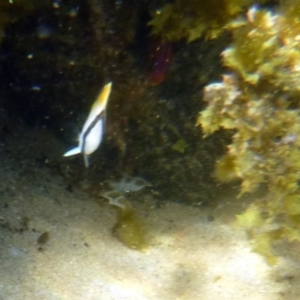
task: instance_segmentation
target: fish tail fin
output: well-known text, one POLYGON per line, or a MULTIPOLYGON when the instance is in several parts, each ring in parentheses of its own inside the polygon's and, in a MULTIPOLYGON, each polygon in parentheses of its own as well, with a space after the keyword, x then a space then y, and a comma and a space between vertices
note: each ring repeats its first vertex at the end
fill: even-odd
POLYGON ((77 148, 74 148, 65 153, 63 156, 66 157, 74 155, 81 153, 81 148, 79 147, 75 147, 77 148))

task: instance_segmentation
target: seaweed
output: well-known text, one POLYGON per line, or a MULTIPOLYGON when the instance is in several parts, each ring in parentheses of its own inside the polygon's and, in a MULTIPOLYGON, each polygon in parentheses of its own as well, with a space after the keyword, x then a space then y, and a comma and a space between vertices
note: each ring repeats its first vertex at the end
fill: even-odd
POLYGON ((167 4, 160 9, 156 10, 152 15, 152 20, 148 23, 152 28, 152 34, 163 37, 165 39, 171 41, 177 41, 184 38, 189 42, 204 36, 207 39, 215 38, 223 32, 226 25, 230 22, 241 12, 250 5, 254 3, 263 3, 267 1, 239 0, 213 0, 209 1, 187 0, 177 0, 172 4, 167 4))
POLYGON ((208 135, 221 128, 232 131, 232 142, 228 147, 227 153, 218 161, 215 174, 220 181, 228 181, 236 179, 241 180, 240 197, 246 193, 251 193, 255 191, 261 186, 265 186, 267 190, 264 196, 255 200, 246 211, 237 217, 237 224, 246 228, 253 242, 253 249, 265 256, 269 264, 274 264, 278 261, 272 246, 276 242, 285 239, 289 241, 300 241, 300 191, 299 187, 300 177, 300 85, 300 47, 299 43, 300 27, 298 18, 300 7, 300 0, 293 1, 289 0, 280 6, 277 14, 266 9, 251 8, 247 14, 247 18, 234 21, 227 25, 233 36, 233 44, 222 53, 224 64, 231 70, 230 74, 224 75, 222 82, 211 84, 205 87, 203 99, 208 105, 206 109, 200 113, 198 124, 202 126, 203 132, 208 135))

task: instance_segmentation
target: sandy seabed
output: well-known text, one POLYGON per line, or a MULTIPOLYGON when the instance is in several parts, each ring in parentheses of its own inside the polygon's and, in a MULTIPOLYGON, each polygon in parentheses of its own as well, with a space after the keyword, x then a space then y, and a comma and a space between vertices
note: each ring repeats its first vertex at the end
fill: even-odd
MULTIPOLYGON (((170 201, 158 202, 152 194, 145 191, 140 191, 139 201, 131 201, 137 212, 143 220, 150 233, 149 247, 144 253, 130 249, 113 236, 112 229, 116 221, 116 210, 104 201, 97 203, 80 189, 69 190, 64 179, 45 167, 36 164, 30 158, 32 151, 20 146, 26 142, 38 148, 35 143, 42 135, 49 145, 42 145, 51 152, 51 145, 56 143, 43 131, 24 133, 22 128, 16 128, 14 136, 1 144, 0 199, 0 300, 82 300, 195 300, 237 300, 241 299, 258 300, 300 299, 300 265, 297 259, 297 247, 283 246, 282 255, 277 266, 273 267, 268 266, 262 257, 252 251, 244 231, 235 229, 232 225, 237 204, 227 195, 222 196, 218 202, 223 204, 213 210, 202 207, 192 207, 170 201), (27 157, 22 160, 16 159, 17 155, 27 157)), ((52 153, 61 153, 57 148, 52 153)))

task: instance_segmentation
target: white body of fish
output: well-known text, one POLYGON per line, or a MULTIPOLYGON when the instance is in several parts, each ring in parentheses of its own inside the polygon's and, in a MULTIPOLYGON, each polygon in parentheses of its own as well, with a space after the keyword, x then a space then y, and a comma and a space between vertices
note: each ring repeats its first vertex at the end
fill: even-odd
POLYGON ((111 90, 112 83, 110 82, 104 86, 100 94, 97 99, 94 103, 89 114, 87 119, 79 136, 79 143, 78 147, 72 149, 64 154, 65 157, 75 155, 81 153, 83 154, 85 166, 88 167, 89 165, 88 156, 94 152, 99 146, 102 140, 104 130, 105 120, 105 111, 111 90))

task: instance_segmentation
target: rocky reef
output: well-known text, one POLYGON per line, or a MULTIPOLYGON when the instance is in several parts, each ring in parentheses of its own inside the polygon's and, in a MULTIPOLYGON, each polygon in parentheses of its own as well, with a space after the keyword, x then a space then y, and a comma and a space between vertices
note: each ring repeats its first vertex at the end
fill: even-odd
MULTIPOLYGON (((221 65, 219 54, 229 42, 230 36, 225 34, 214 40, 194 39, 193 43, 177 39, 165 43, 163 32, 168 33, 168 28, 162 27, 162 32, 157 32, 157 39, 150 35, 151 12, 160 10, 163 17, 166 1, 137 1, 132 0, 111 2, 103 0, 44 1, 42 6, 34 5, 28 14, 5 27, 5 37, 1 44, 1 72, 3 79, 0 91, 4 109, 12 119, 32 128, 47 128, 61 141, 63 150, 55 155, 62 158, 54 161, 49 150, 35 155, 37 162, 64 176, 68 180, 70 188, 81 187, 98 196, 102 181, 118 179, 125 174, 144 177, 153 184, 153 192, 158 198, 198 205, 213 203, 219 186, 212 175, 215 161, 226 149, 226 144, 230 139, 231 133, 220 133, 203 140, 195 123, 198 111, 204 107, 199 101, 199 94, 203 86, 212 80, 218 80, 224 69, 221 65), (101 148, 93 156, 89 170, 83 169, 81 158, 62 159, 63 152, 76 143, 78 129, 85 120, 88 109, 103 85, 112 80, 114 85, 107 111, 106 133, 101 148), (147 67, 150 62, 150 75, 147 67)), ((223 6, 231 10, 223 0, 214 14, 208 14, 216 3, 212 0, 211 6, 202 8, 199 1, 195 15, 191 9, 194 1, 186 1, 185 16, 191 23, 211 19, 207 24, 217 24, 217 28, 223 31, 223 25, 231 21, 238 12, 249 5, 248 1, 230 1, 237 13, 227 15, 225 22, 221 12, 223 6), (200 19, 199 13, 206 14, 205 18, 200 19)), ((209 33, 216 27, 208 25, 197 37, 204 36, 211 37, 216 35, 209 33)), ((8 127, 3 130, 9 139, 13 134, 8 127)), ((183 7, 182 2, 178 0, 175 4, 183 7)), ((185 24, 183 18, 177 25, 185 24)))

